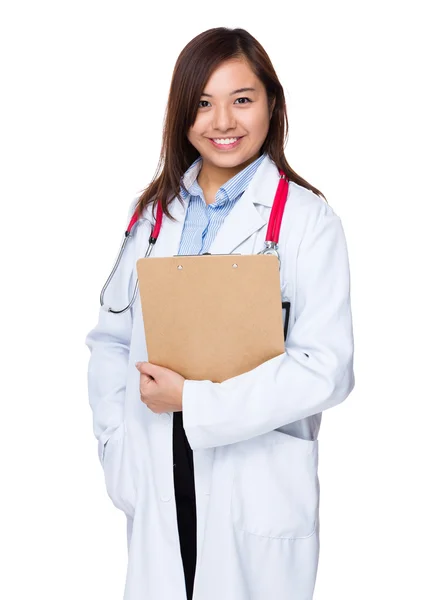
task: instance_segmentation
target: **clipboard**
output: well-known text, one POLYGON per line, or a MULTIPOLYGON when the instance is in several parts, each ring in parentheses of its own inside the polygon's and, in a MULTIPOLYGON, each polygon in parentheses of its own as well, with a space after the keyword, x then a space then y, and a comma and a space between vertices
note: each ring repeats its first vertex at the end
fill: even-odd
POLYGON ((172 369, 187 379, 208 380, 218 383, 248 371, 284 352, 285 348, 282 315, 283 305, 281 296, 280 277, 277 257, 269 254, 245 255, 238 254, 177 255, 170 257, 150 257, 137 259, 136 266, 141 304, 149 362, 172 369))

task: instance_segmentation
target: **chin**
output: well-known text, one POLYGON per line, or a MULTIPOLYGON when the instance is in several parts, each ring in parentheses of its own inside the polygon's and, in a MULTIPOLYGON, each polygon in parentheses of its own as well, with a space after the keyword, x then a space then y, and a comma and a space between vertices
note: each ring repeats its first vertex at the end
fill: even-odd
POLYGON ((199 151, 201 155, 212 162, 218 164, 222 166, 236 166, 248 160, 252 157, 252 154, 247 152, 242 148, 238 148, 233 151, 229 151, 225 152, 219 151, 214 148, 209 148, 207 151, 206 147, 203 152, 199 151))
POLYGON ((210 155, 206 157, 210 162, 216 166, 227 168, 232 168, 238 166, 248 160, 244 157, 242 157, 237 155, 233 156, 220 156, 220 157, 216 155, 211 153, 210 155))

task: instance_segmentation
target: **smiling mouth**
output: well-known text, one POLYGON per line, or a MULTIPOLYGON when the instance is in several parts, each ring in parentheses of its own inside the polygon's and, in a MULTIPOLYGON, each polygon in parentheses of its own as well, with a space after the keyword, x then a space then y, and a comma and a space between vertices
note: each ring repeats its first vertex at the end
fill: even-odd
POLYGON ((245 136, 238 136, 240 137, 218 138, 208 138, 214 148, 221 151, 228 151, 234 149, 240 145, 241 139, 245 136))
POLYGON ((209 138, 210 140, 218 142, 223 143, 227 141, 235 141, 240 139, 244 136, 230 136, 228 137, 223 137, 213 138, 209 138))

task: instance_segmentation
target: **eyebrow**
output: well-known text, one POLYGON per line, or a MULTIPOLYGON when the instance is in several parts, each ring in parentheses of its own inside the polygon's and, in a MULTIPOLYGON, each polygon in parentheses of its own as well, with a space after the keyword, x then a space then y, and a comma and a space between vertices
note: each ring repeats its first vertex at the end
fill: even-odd
MULTIPOLYGON (((246 92, 251 91, 255 92, 256 91, 255 88, 249 87, 243 87, 245 88, 241 88, 234 91, 229 94, 231 96, 238 93, 246 92)), ((201 96, 211 97, 213 96, 209 94, 204 92, 200 94, 202 95, 201 96)))

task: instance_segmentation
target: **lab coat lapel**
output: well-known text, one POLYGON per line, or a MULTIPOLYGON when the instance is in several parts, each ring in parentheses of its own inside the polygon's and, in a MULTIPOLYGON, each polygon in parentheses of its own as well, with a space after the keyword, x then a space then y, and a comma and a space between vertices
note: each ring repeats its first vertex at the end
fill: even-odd
POLYGON ((209 250, 211 254, 231 253, 247 239, 267 224, 270 212, 256 207, 261 205, 271 208, 279 178, 278 170, 274 162, 267 155, 260 165, 242 196, 235 204, 219 230, 209 250))
MULTIPOLYGON (((271 209, 279 178, 278 169, 272 160, 267 155, 260 165, 242 196, 235 204, 220 228, 208 251, 212 254, 226 254, 231 253, 246 240, 267 224, 270 212, 256 207, 260 204, 271 209)), ((170 205, 170 212, 178 220, 174 221, 164 216, 159 237, 152 251, 151 256, 170 256, 178 254, 188 202, 188 197, 182 204, 177 196, 170 205)))
MULTIPOLYGON (((253 202, 254 198, 250 188, 248 188, 237 202, 221 226, 208 251, 212 254, 227 254, 231 252, 254 233, 266 225, 266 220, 259 212, 253 202)), ((187 206, 187 201, 183 208, 176 197, 170 206, 171 214, 178 220, 174 222, 164 215, 159 237, 151 253, 151 257, 172 256, 178 254, 187 206)))
POLYGON ((208 251, 212 254, 227 254, 232 252, 242 243, 260 229, 266 224, 266 220, 259 212, 253 202, 253 195, 249 186, 242 196, 235 204, 223 223, 216 235, 208 251))

